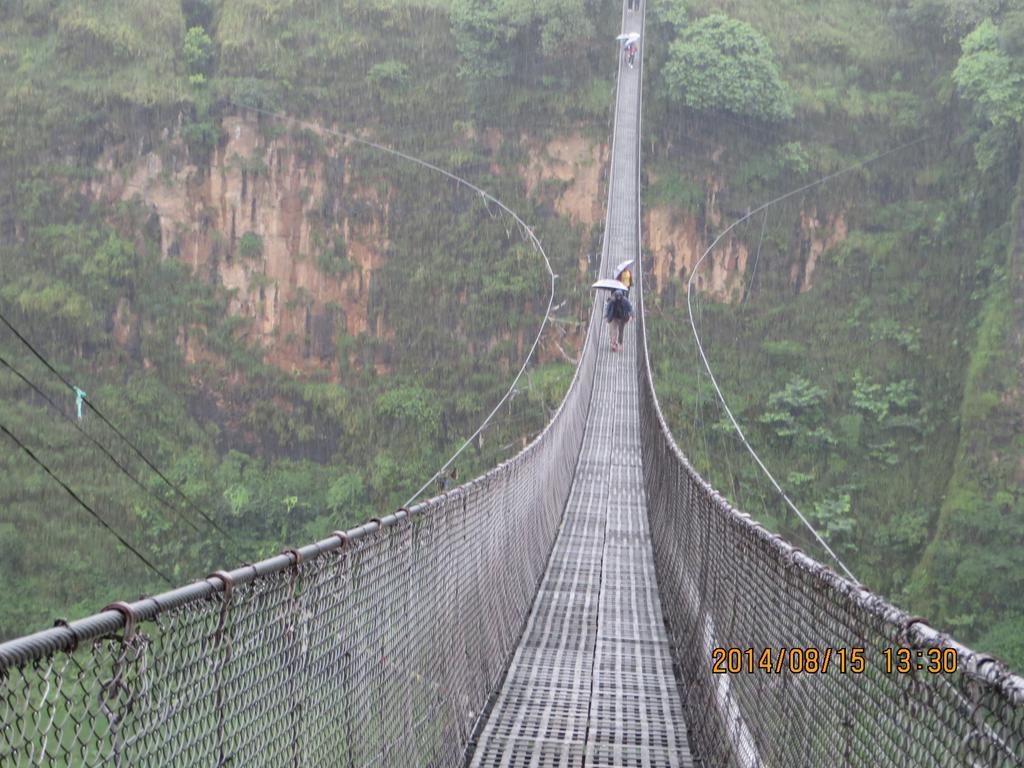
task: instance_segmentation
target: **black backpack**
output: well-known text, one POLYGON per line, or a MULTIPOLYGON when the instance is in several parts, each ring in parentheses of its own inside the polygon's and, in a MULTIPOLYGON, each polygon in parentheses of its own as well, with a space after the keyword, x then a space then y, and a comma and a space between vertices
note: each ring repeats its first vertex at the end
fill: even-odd
POLYGON ((609 301, 605 314, 606 320, 621 319, 628 319, 632 313, 632 308, 628 300, 623 293, 616 293, 609 301))

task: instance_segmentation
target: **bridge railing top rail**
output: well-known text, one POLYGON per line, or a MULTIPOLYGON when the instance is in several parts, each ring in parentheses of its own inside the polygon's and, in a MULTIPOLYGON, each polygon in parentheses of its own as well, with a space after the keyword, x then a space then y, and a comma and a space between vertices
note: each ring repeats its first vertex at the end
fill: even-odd
MULTIPOLYGON (((282 572, 328 553, 341 550, 398 524, 405 519, 429 513, 447 500, 470 496, 474 489, 487 486, 502 476, 509 465, 524 463, 553 429, 578 383, 583 366, 578 365, 562 402, 543 430, 521 451, 480 476, 442 494, 382 517, 371 519, 346 531, 337 531, 322 540, 228 571, 219 571, 192 583, 129 603, 121 602, 87 617, 69 622, 60 621, 56 626, 19 638, 0 643, 0 673, 6 668, 21 665, 61 652, 70 652, 83 643, 116 633, 126 628, 129 621, 137 623, 154 619, 160 614, 194 602, 206 600, 233 587, 247 584, 259 578, 282 572)), ((588 332, 580 358, 582 362, 592 342, 592 334, 588 332)), ((595 324, 596 303, 591 313, 590 325, 595 324)))
POLYGON ((546 427, 519 453, 495 466, 485 474, 432 498, 382 517, 371 519, 346 531, 337 531, 319 541, 228 571, 219 571, 189 584, 129 603, 121 602, 87 617, 69 622, 60 621, 56 626, 19 638, 0 643, 0 672, 6 668, 20 665, 61 652, 70 652, 83 643, 113 634, 126 628, 129 621, 136 623, 153 619, 162 613, 191 603, 208 599, 231 588, 249 583, 259 578, 282 572, 330 552, 341 550, 398 524, 405 519, 428 513, 443 501, 469 496, 475 488, 488 485, 502 474, 508 465, 525 461, 556 423, 580 374, 578 366, 566 395, 546 427))

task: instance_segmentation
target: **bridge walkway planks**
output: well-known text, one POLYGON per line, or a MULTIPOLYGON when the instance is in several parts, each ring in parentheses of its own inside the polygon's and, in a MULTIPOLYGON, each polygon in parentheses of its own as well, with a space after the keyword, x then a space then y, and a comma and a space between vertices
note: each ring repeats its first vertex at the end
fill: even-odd
MULTIPOLYGON (((523 637, 471 760, 472 768, 547 768, 557 766, 636 768, 686 768, 693 765, 657 589, 642 477, 636 366, 636 323, 627 325, 624 351, 611 353, 606 329, 599 340, 599 355, 587 429, 563 523, 523 637)), ((606 244, 601 275, 607 277, 617 262, 637 256, 637 154, 639 66, 632 70, 620 63, 606 244)), ((641 31, 640 13, 624 14, 624 31, 641 31)))

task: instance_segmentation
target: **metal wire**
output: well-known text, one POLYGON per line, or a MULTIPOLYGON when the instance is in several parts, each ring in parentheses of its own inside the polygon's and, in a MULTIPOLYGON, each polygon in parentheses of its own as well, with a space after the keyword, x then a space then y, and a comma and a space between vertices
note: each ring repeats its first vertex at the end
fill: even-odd
MULTIPOLYGON (((223 540, 230 544, 229 549, 237 558, 236 542, 233 535, 221 526, 189 497, 156 466, 139 447, 124 434, 95 404, 91 398, 84 398, 83 405, 93 413, 116 435, 167 485, 189 506, 213 528, 219 533, 223 540)), ((0 320, 23 345, 63 384, 73 393, 80 391, 64 375, 60 373, 34 345, 0 312, 0 320)))
POLYGON ((569 392, 546 429, 520 454, 478 479, 435 499, 309 546, 165 593, 0 645, 0 766, 198 765, 459 766, 474 726, 513 653, 547 562, 568 495, 587 420, 594 375, 594 345, 588 340, 569 392))
POLYGON ((520 368, 501 398, 475 430, 431 477, 404 503, 410 505, 419 498, 453 465, 455 461, 478 437, 488 426, 500 409, 513 395, 521 378, 534 358, 545 330, 550 322, 555 295, 555 281, 557 277, 540 240, 532 229, 517 213, 496 197, 468 180, 425 160, 348 132, 331 129, 284 114, 245 104, 232 102, 234 106, 329 135, 393 156, 435 172, 478 194, 492 218, 498 215, 491 212, 491 202, 514 221, 523 241, 528 242, 541 259, 549 279, 549 295, 545 311, 532 344, 525 357, 520 368))
MULTIPOLYGON (((75 430, 81 434, 125 475, 129 478, 136 487, 163 507, 197 534, 203 534, 198 527, 176 507, 172 506, 164 499, 145 486, 123 463, 112 454, 108 448, 80 425, 79 421, 66 413, 45 391, 26 376, 0 354, 0 364, 31 389, 34 393, 51 407, 57 414, 68 422, 75 430)), ((221 544, 221 549, 223 556, 228 554, 221 544)))
POLYGON ((19 447, 23 453, 40 468, 70 496, 81 507, 123 546, 139 559, 149 570, 169 585, 173 585, 172 580, 136 547, 132 544, 110 524, 108 520, 101 515, 65 482, 20 439, 8 430, 4 425, 0 423, 0 431, 19 447))

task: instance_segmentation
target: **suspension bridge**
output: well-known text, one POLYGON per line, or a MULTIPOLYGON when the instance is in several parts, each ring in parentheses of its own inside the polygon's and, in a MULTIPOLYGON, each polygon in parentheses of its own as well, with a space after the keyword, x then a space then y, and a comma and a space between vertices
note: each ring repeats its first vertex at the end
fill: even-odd
MULTIPOLYGON (((207 579, 0 645, 0 766, 488 766, 754 767, 770 766, 1024 766, 1024 680, 815 561, 729 506, 690 466, 667 430, 651 381, 643 311, 643 264, 639 264, 637 322, 629 324, 624 351, 612 352, 603 341, 600 307, 595 305, 572 387, 548 426, 524 451, 477 479, 423 503, 253 565, 211 574, 207 579)), ((616 260, 640 257, 641 61, 635 69, 620 64, 602 268, 605 276, 616 260)), ((623 32, 642 32, 642 11, 623 13, 623 32)))

